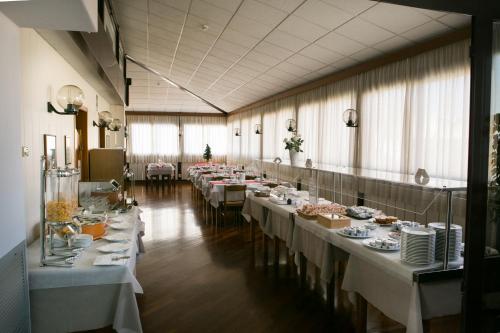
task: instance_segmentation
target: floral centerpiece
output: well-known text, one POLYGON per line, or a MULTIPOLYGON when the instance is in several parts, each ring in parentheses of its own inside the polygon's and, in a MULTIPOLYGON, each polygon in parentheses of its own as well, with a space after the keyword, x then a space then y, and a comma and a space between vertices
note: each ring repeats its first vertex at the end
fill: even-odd
POLYGON ((296 164, 297 154, 304 151, 301 148, 301 146, 304 141, 300 136, 300 135, 297 134, 293 136, 290 139, 286 138, 282 141, 285 143, 285 149, 289 151, 290 157, 291 165, 295 165, 296 164))

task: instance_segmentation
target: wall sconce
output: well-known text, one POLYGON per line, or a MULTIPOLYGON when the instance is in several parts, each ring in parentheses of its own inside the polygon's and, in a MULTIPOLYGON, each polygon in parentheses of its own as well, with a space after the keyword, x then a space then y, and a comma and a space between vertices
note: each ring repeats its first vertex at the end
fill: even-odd
POLYGON ((93 126, 95 127, 104 128, 108 128, 108 127, 112 122, 113 121, 112 114, 108 111, 101 111, 103 112, 98 112, 98 117, 99 117, 98 122, 97 124, 94 120, 93 122, 93 126))
POLYGON ((259 135, 262 134, 262 125, 260 124, 256 124, 255 127, 255 134, 259 135))
POLYGON ((235 128, 234 131, 234 135, 237 136, 241 136, 241 132, 239 128, 235 128))
POLYGON ((112 132, 119 131, 122 126, 122 123, 120 119, 116 118, 114 119, 113 119, 111 123, 107 127, 109 131, 114 131, 112 132))
POLYGON ((354 109, 347 109, 343 114, 343 120, 345 123, 347 127, 358 127, 358 115, 356 110, 354 109))
POLYGON ((47 101, 47 107, 49 113, 53 112, 57 114, 64 115, 74 115, 78 114, 79 109, 83 106, 85 97, 83 91, 78 87, 74 85, 65 85, 58 90, 57 97, 57 101, 59 105, 63 108, 64 112, 60 112, 52 105, 51 101, 47 101))
POLYGON ((288 119, 286 122, 286 127, 289 132, 297 132, 296 123, 295 119, 288 119))

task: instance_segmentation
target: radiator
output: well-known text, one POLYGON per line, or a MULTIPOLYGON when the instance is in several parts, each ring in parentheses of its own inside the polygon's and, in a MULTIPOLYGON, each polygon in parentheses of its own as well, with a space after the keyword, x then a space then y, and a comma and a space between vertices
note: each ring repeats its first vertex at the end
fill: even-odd
POLYGON ((29 287, 27 279, 26 264, 26 246, 25 241, 23 241, 0 259, 0 332, 4 333, 19 333, 30 332, 29 297, 29 287))

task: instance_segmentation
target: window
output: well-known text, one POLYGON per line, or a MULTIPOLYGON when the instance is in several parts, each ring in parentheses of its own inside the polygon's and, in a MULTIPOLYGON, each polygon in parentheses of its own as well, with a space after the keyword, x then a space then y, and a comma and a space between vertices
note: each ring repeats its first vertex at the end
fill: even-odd
POLYGON ((196 162, 202 159, 207 144, 211 147, 212 157, 213 161, 221 161, 226 157, 227 147, 226 120, 222 117, 195 117, 181 117, 182 129, 183 161, 190 162, 196 162))
POLYGON ((130 123, 130 157, 137 158, 153 156, 152 159, 163 159, 168 160, 177 159, 179 154, 178 147, 178 127, 173 124, 162 123, 154 124, 141 122, 139 123, 130 123))

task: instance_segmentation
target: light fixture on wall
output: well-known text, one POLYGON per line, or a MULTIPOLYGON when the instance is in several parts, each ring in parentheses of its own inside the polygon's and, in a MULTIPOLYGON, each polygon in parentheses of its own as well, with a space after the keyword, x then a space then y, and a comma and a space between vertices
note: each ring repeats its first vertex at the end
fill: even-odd
POLYGON ((259 135, 262 134, 262 125, 260 124, 256 124, 255 127, 255 134, 259 135))
POLYGON ((237 136, 241 136, 241 133, 240 128, 235 128, 234 131, 234 135, 237 136))
POLYGON ((295 119, 288 119, 286 122, 286 127, 289 132, 297 132, 296 123, 295 119))
POLYGON ((108 128, 108 127, 112 122, 113 121, 112 114, 108 111, 100 111, 102 112, 98 112, 98 122, 93 121, 93 126, 95 127, 104 128, 108 128))
POLYGON ((358 117, 357 110, 351 108, 344 111, 343 116, 343 120, 345 123, 347 127, 358 127, 358 117))
POLYGON ((48 111, 49 113, 53 112, 57 114, 64 115, 74 115, 78 114, 79 109, 83 106, 85 97, 83 91, 78 87, 74 85, 65 85, 58 90, 57 97, 57 101, 59 105, 63 108, 64 112, 59 112, 53 105, 50 100, 47 103, 48 111))
POLYGON ((120 119, 116 118, 112 120, 112 121, 108 126, 108 130, 111 131, 116 132, 114 131, 119 131, 122 126, 122 123, 120 119))

